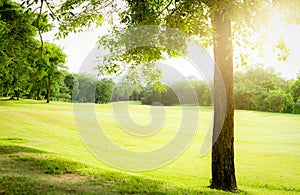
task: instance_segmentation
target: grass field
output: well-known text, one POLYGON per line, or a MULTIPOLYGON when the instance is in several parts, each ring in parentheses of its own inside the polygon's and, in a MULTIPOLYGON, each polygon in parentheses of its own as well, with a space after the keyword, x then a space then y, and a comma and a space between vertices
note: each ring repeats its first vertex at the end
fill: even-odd
MULTIPOLYGON (((203 157, 199 156, 200 147, 212 116, 211 107, 200 107, 198 132, 192 144, 184 154, 173 162, 161 168, 150 171, 138 172, 129 172, 117 170, 106 165, 92 155, 82 141, 76 127, 71 103, 52 102, 48 104, 27 100, 19 101, 0 101, 0 194, 13 194, 17 193, 30 194, 43 194, 47 193, 54 194, 143 194, 231 194, 228 192, 224 192, 208 189, 210 177, 210 152, 203 157)), ((237 181, 240 194, 300 194, 300 115, 271 113, 248 111, 235 111, 235 156, 237 181)), ((111 104, 95 106, 98 118, 105 131, 112 141, 131 150, 141 151, 152 150, 161 146, 174 136, 180 122, 180 107, 166 107, 167 121, 162 131, 149 138, 135 138, 126 134, 116 125, 112 116, 111 104)), ((148 113, 150 107, 132 104, 130 108, 131 113, 148 113)), ((151 118, 139 116, 135 118, 137 123, 146 124, 151 118)))

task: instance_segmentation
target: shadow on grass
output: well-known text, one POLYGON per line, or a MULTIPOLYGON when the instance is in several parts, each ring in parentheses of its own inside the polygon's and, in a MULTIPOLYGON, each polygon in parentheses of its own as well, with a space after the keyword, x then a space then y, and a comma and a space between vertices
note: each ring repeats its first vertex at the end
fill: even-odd
POLYGON ((14 98, 15 99, 9 98, 0 98, 0 102, 5 101, 18 101, 18 100, 14 98))
MULTIPOLYGON (((0 155, 6 154, 10 154, 22 152, 31 153, 45 153, 44 151, 31 148, 27 147, 20 146, 14 145, 2 145, 0 142, 0 155)), ((28 141, 23 139, 17 138, 0 138, 0 141, 8 141, 14 143, 24 143, 28 141)))
POLYGON ((24 99, 20 98, 19 100, 15 99, 5 98, 0 98, 0 106, 1 104, 1 103, 9 105, 10 103, 15 104, 47 104, 46 101, 47 100, 40 100, 24 99))
POLYGON ((209 190, 204 188, 200 189, 186 189, 171 185, 159 180, 149 179, 142 176, 123 173, 99 168, 62 158, 54 154, 47 152, 17 145, 5 145, 0 143, 0 194, 232 194, 228 192, 209 190))
POLYGON ((10 137, 12 138, 0 138, 0 141, 15 143, 25 143, 29 142, 29 140, 20 138, 14 138, 10 137))

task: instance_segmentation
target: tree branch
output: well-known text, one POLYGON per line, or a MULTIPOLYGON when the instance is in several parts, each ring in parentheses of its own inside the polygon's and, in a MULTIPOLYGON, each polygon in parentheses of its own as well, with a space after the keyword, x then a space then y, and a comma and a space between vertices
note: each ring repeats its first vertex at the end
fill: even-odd
MULTIPOLYGON (((54 12, 50 6, 50 3, 46 0, 44 0, 46 3, 47 7, 53 16, 54 18, 55 16, 55 20, 56 18, 59 22, 60 20, 54 12)), ((42 1, 43 1, 43 0, 42 0, 42 1)))
POLYGON ((42 60, 43 54, 43 39, 41 30, 39 21, 42 15, 42 12, 44 0, 41 0, 41 4, 39 8, 40 8, 40 9, 37 19, 37 26, 40 39, 41 43, 41 47, 39 48, 40 52, 40 56, 42 60))
POLYGON ((156 17, 160 17, 163 12, 167 9, 168 9, 171 4, 173 1, 174 0, 171 0, 158 14, 156 17))

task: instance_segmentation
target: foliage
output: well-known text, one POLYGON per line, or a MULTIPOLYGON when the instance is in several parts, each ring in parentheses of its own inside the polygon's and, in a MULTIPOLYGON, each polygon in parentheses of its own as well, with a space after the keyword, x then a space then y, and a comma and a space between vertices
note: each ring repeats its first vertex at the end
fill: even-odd
POLYGON ((236 83, 235 82, 234 91, 235 107, 236 109, 249 110, 254 110, 255 108, 255 106, 254 97, 258 95, 259 94, 257 90, 254 86, 252 82, 248 80, 245 80, 247 81, 236 83))
POLYGON ((38 60, 38 62, 36 63, 43 64, 44 67, 46 72, 44 78, 42 78, 46 80, 46 91, 47 89, 46 95, 47 103, 49 103, 50 99, 50 97, 51 89, 58 85, 59 82, 62 82, 63 78, 63 74, 66 69, 65 63, 66 61, 66 54, 62 51, 63 50, 54 44, 45 43, 47 44, 44 44, 43 53, 42 59, 38 60))
MULTIPOLYGON (((235 109, 265 111, 272 112, 295 113, 299 106, 293 97, 293 94, 297 94, 299 81, 294 82, 285 80, 272 69, 263 67, 262 65, 249 67, 248 71, 236 71, 234 78, 234 91, 235 109)), ((207 86, 205 82, 197 80, 189 80, 193 88, 191 88, 189 83, 185 82, 181 82, 175 83, 170 86, 165 86, 166 91, 162 93, 158 93, 152 86, 147 86, 143 88, 142 96, 141 100, 142 104, 150 105, 155 102, 159 102, 164 105, 174 105, 180 103, 176 93, 173 91, 179 91, 183 93, 182 100, 182 104, 190 102, 189 98, 191 97, 190 93, 196 92, 199 105, 204 106, 212 105, 210 91, 213 91, 213 82, 207 86)))
POLYGON ((93 77, 88 75, 82 74, 80 74, 76 76, 78 83, 78 87, 76 95, 73 94, 72 99, 73 97, 73 102, 95 102, 95 92, 97 80, 93 77))
POLYGON ((92 102, 100 104, 102 104, 110 102, 112 98, 113 91, 115 84, 111 79, 104 78, 104 79, 99 80, 92 76, 84 74, 70 74, 65 77, 64 81, 64 85, 66 85, 68 89, 68 93, 73 102, 92 102))
POLYGON ((167 86, 165 86, 163 87, 167 90, 165 92, 161 93, 160 93, 152 86, 148 86, 144 88, 142 94, 141 103, 147 105, 153 105, 158 104, 167 106, 171 106, 177 104, 179 104, 179 101, 177 96, 171 88, 167 86))
POLYGON ((111 101, 111 98, 114 86, 115 83, 110 79, 103 79, 99 81, 98 81, 96 85, 95 99, 95 103, 101 103, 99 104, 107 103, 111 101))
POLYGON ((294 108, 294 102, 292 98, 290 89, 286 86, 290 85, 288 80, 287 82, 281 77, 272 69, 267 69, 260 66, 254 66, 244 73, 242 72, 237 72, 235 75, 235 85, 234 89, 235 103, 235 109, 254 110, 264 111, 279 112, 286 112, 291 113, 294 108))
POLYGON ((294 113, 296 114, 300 114, 300 100, 298 100, 295 105, 294 113))
POLYGON ((292 85, 291 89, 294 102, 296 102, 299 98, 300 100, 300 74, 299 72, 297 79, 293 85, 292 85))
POLYGON ((51 18, 53 22, 52 26, 56 27, 57 32, 56 36, 59 38, 66 37, 69 33, 74 32, 80 32, 89 27, 94 26, 100 26, 104 19, 104 11, 106 11, 106 17, 110 16, 119 9, 118 5, 112 1, 103 1, 99 2, 93 1, 88 1, 78 0, 74 1, 66 0, 59 1, 39 0, 21 0, 22 6, 26 7, 27 12, 33 12, 38 15, 38 19, 35 24, 40 28, 38 29, 43 31, 43 27, 41 19, 46 17, 51 18))
POLYGON ((112 99, 110 100, 114 102, 117 101, 128 101, 130 98, 131 90, 130 88, 126 83, 122 82, 121 83, 117 83, 114 87, 112 94, 112 99))
POLYGON ((48 24, 47 15, 39 15, 31 10, 27 10, 21 5, 17 3, 6 0, 1 2, 0 7, 1 38, 0 55, 1 63, 0 72, 1 82, 0 80, 1 90, 1 94, 4 96, 16 96, 18 100, 19 96, 26 96, 30 98, 34 97, 38 100, 41 99, 41 94, 45 88, 47 101, 50 101, 51 88, 58 91, 57 87, 62 77, 62 73, 66 67, 64 65, 66 56, 59 47, 53 44, 45 43, 41 43, 35 39, 38 33, 45 32, 51 29, 51 25, 48 24), (43 50, 39 47, 43 44, 43 50))
POLYGON ((157 92, 153 86, 148 86, 144 87, 142 94, 141 103, 147 105, 151 105, 156 102, 166 106, 170 106, 178 104, 185 105, 189 105, 189 104, 193 105, 197 104, 203 106, 207 106, 211 105, 211 96, 210 91, 213 85, 209 86, 203 81, 195 80, 191 80, 187 81, 182 81, 163 87, 167 90, 161 93, 157 92), (195 101, 195 95, 198 98, 195 101))
POLYGON ((35 39, 37 32, 37 28, 33 24, 36 16, 29 12, 25 12, 23 8, 18 4, 9 0, 5 0, 0 2, 0 43, 1 41, 0 50, 0 59, 1 63, 0 70, 0 76, 1 94, 7 96, 9 95, 19 97, 20 93, 26 93, 28 75, 31 71, 30 67, 34 62, 34 54, 38 47, 38 43, 35 39))
POLYGON ((64 83, 67 88, 67 93, 70 94, 71 97, 73 94, 76 96, 78 91, 78 81, 76 75, 77 74, 66 74, 64 79, 64 83))
POLYGON ((293 103, 291 95, 289 93, 288 95, 284 92, 280 90, 270 90, 266 98, 264 100, 265 107, 264 107, 266 111, 277 112, 292 112, 294 108, 294 103, 293 103))

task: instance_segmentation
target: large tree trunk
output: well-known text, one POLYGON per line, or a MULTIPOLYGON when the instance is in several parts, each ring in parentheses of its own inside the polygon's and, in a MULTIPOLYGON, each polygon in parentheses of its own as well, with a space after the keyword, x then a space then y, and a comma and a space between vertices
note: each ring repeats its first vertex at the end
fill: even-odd
POLYGON ((228 190, 234 190, 237 188, 235 175, 234 154, 234 110, 233 87, 233 51, 231 37, 231 20, 226 17, 223 12, 221 13, 217 11, 214 14, 213 22, 215 27, 214 44, 215 75, 214 82, 214 121, 213 136, 212 159, 212 180, 211 187, 215 189, 228 190), (225 100, 223 95, 220 93, 224 93, 224 86, 226 95, 225 100), (225 114, 225 121, 222 120, 225 114), (226 103, 226 106, 223 104, 226 103))

